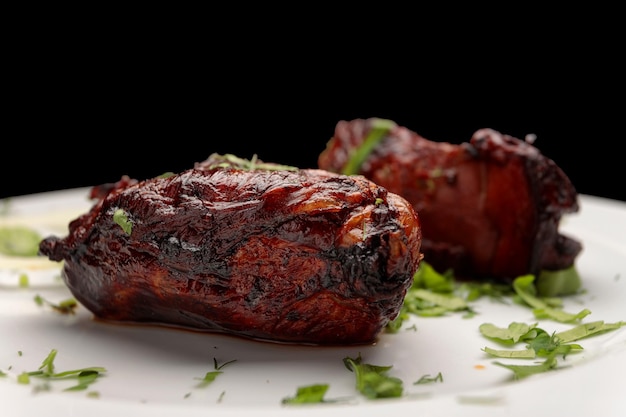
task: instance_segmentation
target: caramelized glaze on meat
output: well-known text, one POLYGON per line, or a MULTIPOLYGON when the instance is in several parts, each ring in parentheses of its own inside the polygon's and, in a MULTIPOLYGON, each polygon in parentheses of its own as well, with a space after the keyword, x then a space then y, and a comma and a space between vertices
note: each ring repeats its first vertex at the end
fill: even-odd
MULTIPOLYGON (((431 141, 404 127, 394 124, 360 166, 358 173, 408 200, 418 212, 422 224, 424 260, 440 271, 453 269, 458 277, 509 281, 520 275, 567 268, 573 264, 582 247, 580 243, 559 233, 558 227, 562 215, 579 210, 576 190, 564 172, 551 160, 544 156, 532 144, 490 129, 482 129, 474 133, 470 141, 459 145, 431 141)), ((341 173, 354 151, 362 145, 377 119, 357 119, 338 123, 333 136, 318 159, 318 168, 341 173)))
POLYGON ((70 223, 68 237, 47 237, 40 243, 40 253, 56 261, 64 261, 63 277, 74 296, 101 320, 166 324, 279 342, 330 345, 372 343, 387 323, 396 317, 421 259, 421 227, 417 214, 407 201, 361 176, 343 176, 321 170, 247 169, 228 163, 219 155, 212 155, 209 159, 180 174, 143 181, 121 181, 92 189, 92 196, 100 198, 90 211, 70 223), (115 212, 123 213, 133 226, 129 234, 113 219, 115 212))

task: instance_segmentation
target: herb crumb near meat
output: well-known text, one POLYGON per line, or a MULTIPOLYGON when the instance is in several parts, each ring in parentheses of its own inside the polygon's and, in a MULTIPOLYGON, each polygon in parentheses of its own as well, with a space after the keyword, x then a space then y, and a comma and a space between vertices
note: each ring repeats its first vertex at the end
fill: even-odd
POLYGON ((40 240, 41 242, 42 237, 39 233, 31 228, 23 226, 7 226, 3 227, 0 227, 0 254, 19 257, 32 257, 37 256, 40 240))
POLYGON ((61 301, 58 303, 54 303, 44 298, 37 293, 34 298, 35 303, 39 306, 48 306, 57 312, 63 314, 75 314, 75 311, 78 306, 77 300, 71 297, 61 301))
POLYGON ((500 344, 507 349, 482 348, 484 352, 492 357, 522 360, 543 358, 542 362, 531 365, 523 364, 506 364, 498 361, 493 364, 512 370, 514 379, 521 379, 534 374, 546 372, 558 368, 560 364, 559 359, 584 350, 580 344, 572 343, 581 339, 615 330, 626 325, 626 320, 608 324, 601 320, 588 323, 581 323, 592 312, 588 309, 584 308, 577 312, 564 311, 562 297, 577 294, 581 292, 581 280, 574 266, 561 271, 542 271, 538 278, 530 274, 518 277, 510 285, 489 283, 457 282, 452 272, 440 273, 423 261, 414 277, 414 281, 406 296, 405 301, 397 318, 387 326, 386 331, 396 334, 411 314, 423 317, 435 317, 457 312, 464 312, 464 317, 469 318, 476 314, 471 307, 471 302, 485 296, 501 302, 509 301, 515 304, 531 309, 534 316, 538 319, 573 325, 569 330, 550 333, 534 324, 512 322, 506 327, 499 327, 491 323, 484 323, 479 326, 479 331, 484 337, 500 344), (512 349, 511 347, 522 343, 526 344, 523 349, 512 349))
MULTIPOLYGON (((56 349, 52 349, 40 365, 37 370, 31 371, 24 371, 14 376, 17 383, 25 385, 32 385, 34 393, 45 391, 50 391, 55 388, 53 384, 71 381, 74 383, 62 390, 67 392, 74 391, 86 391, 106 373, 106 368, 96 366, 58 372, 55 368, 54 362, 58 352, 56 349), (34 385, 33 381, 38 381, 34 385)), ((99 397, 99 393, 92 391, 88 391, 87 396, 93 398, 99 397)), ((6 377, 9 376, 9 372, 0 371, 0 376, 6 377)))
POLYGON ((219 375, 223 373, 221 369, 227 365, 235 362, 237 360, 231 360, 219 365, 216 359, 214 357, 214 370, 208 372, 201 378, 195 378, 200 381, 196 386, 196 388, 203 388, 211 384, 217 377, 219 375))

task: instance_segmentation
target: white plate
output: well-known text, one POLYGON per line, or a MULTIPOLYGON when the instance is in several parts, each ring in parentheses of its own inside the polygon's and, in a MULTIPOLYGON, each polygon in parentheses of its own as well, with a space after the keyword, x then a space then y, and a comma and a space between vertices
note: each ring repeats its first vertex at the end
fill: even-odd
MULTIPOLYGON (((341 413, 345 416, 418 415, 439 416, 462 415, 467 416, 626 416, 626 327, 579 341, 585 350, 560 361, 560 369, 512 382, 512 372, 498 365, 481 350, 486 346, 498 348, 479 334, 478 326, 487 321, 503 327, 513 321, 537 323, 529 309, 482 299, 473 305, 479 314, 469 319, 454 314, 441 318, 412 318, 398 334, 383 334, 375 345, 358 347, 322 347, 292 346, 244 340, 232 337, 153 327, 113 325, 92 320, 90 313, 80 306, 75 316, 62 315, 33 302, 36 294, 55 303, 71 296, 58 278, 59 266, 42 263, 35 269, 16 263, 0 272, 0 369, 9 375, 0 378, 0 405, 3 416, 95 416, 130 415, 137 417, 231 415, 275 416, 280 415, 322 416, 326 413, 341 413), (16 374, 37 369, 52 348, 58 351, 55 363, 57 371, 96 366, 107 368, 106 376, 92 386, 100 397, 91 399, 85 391, 72 392, 62 391, 69 383, 54 381, 48 391, 35 393, 32 385, 17 384, 16 374), (404 380, 404 398, 388 400, 367 400, 355 391, 355 376, 343 365, 343 358, 360 355, 366 363, 393 366, 388 374, 404 380), (343 399, 348 401, 297 407, 281 405, 282 398, 294 396, 298 387, 316 383, 330 383, 325 399, 343 399), (224 372, 208 387, 196 388, 197 379, 214 369, 214 359, 220 365, 234 360, 220 370, 224 372), (444 381, 420 386, 412 384, 423 375, 436 376, 440 371, 444 381), (18 287, 19 270, 29 273, 30 287, 18 287)), ((565 310, 575 312, 587 307, 592 312, 583 322, 601 320, 612 323, 626 320, 626 203, 582 195, 580 212, 565 218, 561 230, 583 242, 584 250, 576 261, 587 293, 565 299, 565 310)), ((11 215, 0 222, 25 223, 46 233, 65 234, 68 221, 89 207, 86 189, 77 189, 11 198, 11 215)), ((541 320, 537 326, 551 332, 571 327, 541 320)))

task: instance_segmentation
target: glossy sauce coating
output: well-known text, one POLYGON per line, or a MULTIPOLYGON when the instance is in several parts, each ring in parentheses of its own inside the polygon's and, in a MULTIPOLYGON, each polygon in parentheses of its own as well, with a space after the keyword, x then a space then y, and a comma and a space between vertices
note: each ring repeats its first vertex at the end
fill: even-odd
MULTIPOLYGON (((378 144, 362 165, 358 173, 408 200, 419 214, 423 230, 423 250, 426 261, 441 271, 453 268, 458 278, 510 281, 520 275, 539 273, 542 269, 557 270, 571 266, 582 248, 580 243, 559 233, 559 223, 563 214, 578 211, 577 193, 566 174, 551 160, 542 155, 532 144, 491 129, 479 129, 469 141, 459 145, 431 141, 404 127, 395 125, 378 144)), ((318 167, 335 172, 341 172, 351 155, 364 141, 372 127, 373 118, 338 122, 333 136, 318 159, 318 167)))
POLYGON ((396 317, 421 259, 421 227, 417 214, 407 201, 361 176, 343 176, 320 170, 275 171, 216 168, 207 163, 173 176, 142 181, 122 181, 106 187, 94 188, 93 195, 101 197, 90 211, 71 223, 68 236, 43 239, 39 251, 53 260, 65 262, 63 273, 65 281, 76 298, 100 319, 117 321, 167 324, 279 342, 330 345, 372 343, 387 323, 396 317), (114 220, 114 212, 122 210, 133 225, 129 235, 114 220))

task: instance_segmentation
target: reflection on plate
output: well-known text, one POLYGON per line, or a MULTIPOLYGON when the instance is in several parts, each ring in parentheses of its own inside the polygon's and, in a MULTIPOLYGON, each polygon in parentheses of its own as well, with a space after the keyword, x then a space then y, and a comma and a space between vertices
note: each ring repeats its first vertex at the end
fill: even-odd
MULTIPOLYGON (((0 401, 4 415, 45 415, 49 417, 76 415, 107 416, 131 413, 136 417, 173 415, 239 415, 272 416, 289 414, 319 416, 329 412, 352 416, 380 416, 382 412, 412 415, 518 416, 537 415, 626 415, 626 403, 622 391, 626 381, 626 327, 579 341, 585 351, 560 358, 559 369, 517 381, 512 380, 512 372, 495 364, 481 349, 494 344, 480 335, 478 326, 486 321, 505 328, 512 321, 534 323, 548 331, 562 331, 572 326, 535 319, 530 309, 483 298, 472 306, 479 314, 469 319, 456 314, 438 318, 413 317, 398 334, 382 334, 375 345, 355 347, 328 347, 294 346, 250 341, 234 337, 155 327, 106 324, 93 320, 89 312, 79 306, 75 315, 63 315, 33 301, 36 295, 55 303, 72 297, 59 279, 59 265, 45 262, 28 266, 0 257, 0 372, 0 401), (405 394, 401 399, 367 400, 355 390, 355 375, 344 366, 343 358, 360 356, 368 363, 392 367, 388 374, 403 380, 405 394), (36 370, 53 348, 58 352, 54 363, 58 371, 96 366, 107 368, 105 375, 86 391, 63 391, 74 383, 54 380, 46 386, 16 382, 20 372, 36 370), (330 384, 325 399, 338 402, 295 407, 282 405, 282 398, 293 397, 299 387, 320 383, 330 384), (218 364, 222 373, 208 386, 198 387, 198 382, 218 364), (414 384, 420 377, 440 374, 443 380, 427 384, 414 384), (19 275, 26 272, 30 279, 29 287, 19 287, 19 275)), ((582 195, 580 212, 565 218, 561 230, 583 242, 584 248, 577 262, 585 293, 564 299, 566 311, 592 310, 582 323, 599 320, 614 323, 626 320, 626 203, 582 195)), ((0 225, 22 223, 36 228, 43 233, 63 234, 68 222, 89 207, 86 188, 12 198, 9 213, 0 219, 0 225)), ((513 360, 499 362, 520 363, 513 360)))

